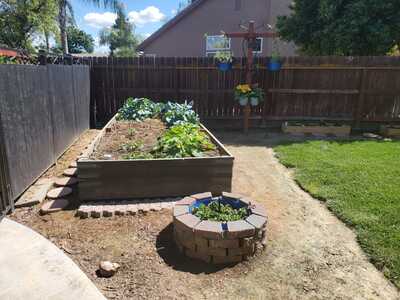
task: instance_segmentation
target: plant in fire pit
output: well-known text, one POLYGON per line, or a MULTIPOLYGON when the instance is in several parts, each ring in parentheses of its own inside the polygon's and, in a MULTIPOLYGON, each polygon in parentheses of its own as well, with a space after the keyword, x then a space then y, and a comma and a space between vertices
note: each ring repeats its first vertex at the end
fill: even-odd
POLYGON ((202 156, 203 152, 216 149, 215 145, 211 142, 209 138, 201 129, 198 125, 187 123, 186 124, 176 125, 168 129, 159 139, 157 145, 152 152, 153 156, 159 158, 167 158, 198 157, 202 156))
POLYGON ((220 201, 216 200, 208 204, 209 205, 202 204, 197 208, 193 208, 193 214, 202 220, 205 220, 221 222, 238 221, 244 219, 248 216, 248 210, 244 207, 236 209, 232 207, 232 206, 228 204, 223 205, 220 201))

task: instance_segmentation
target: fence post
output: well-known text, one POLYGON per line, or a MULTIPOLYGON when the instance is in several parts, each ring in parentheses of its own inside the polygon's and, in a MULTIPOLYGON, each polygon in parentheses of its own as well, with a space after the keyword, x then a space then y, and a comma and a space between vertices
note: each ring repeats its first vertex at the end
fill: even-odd
POLYGON ((39 64, 42 65, 46 65, 47 63, 47 55, 46 51, 42 50, 39 50, 39 64))
POLYGON ((354 127, 358 129, 360 126, 362 119, 363 108, 364 104, 365 96, 365 81, 367 69, 364 67, 361 72, 361 74, 359 86, 359 93, 357 101, 355 107, 354 116, 353 114, 354 122, 354 127))

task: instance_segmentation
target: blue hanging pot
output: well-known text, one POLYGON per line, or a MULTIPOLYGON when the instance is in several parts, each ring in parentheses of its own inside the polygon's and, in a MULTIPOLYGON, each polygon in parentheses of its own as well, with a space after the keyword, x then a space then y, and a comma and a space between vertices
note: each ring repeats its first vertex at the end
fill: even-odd
POLYGON ((232 63, 222 62, 220 62, 218 66, 219 66, 219 70, 223 71, 224 72, 228 71, 232 69, 232 63))
POLYGON ((280 71, 282 66, 282 63, 280 61, 276 60, 270 60, 267 65, 268 70, 274 72, 280 71))

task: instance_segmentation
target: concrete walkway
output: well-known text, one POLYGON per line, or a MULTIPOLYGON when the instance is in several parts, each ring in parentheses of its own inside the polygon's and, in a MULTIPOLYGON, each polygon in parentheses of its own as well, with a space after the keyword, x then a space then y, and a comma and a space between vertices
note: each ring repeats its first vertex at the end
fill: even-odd
POLYGON ((5 218, 0 222, 0 299, 4 300, 35 299, 55 299, 59 300, 66 299, 78 299, 82 300, 89 299, 93 299, 100 300, 105 298, 83 272, 78 267, 74 262, 52 243, 34 231, 24 226, 9 219, 5 218))

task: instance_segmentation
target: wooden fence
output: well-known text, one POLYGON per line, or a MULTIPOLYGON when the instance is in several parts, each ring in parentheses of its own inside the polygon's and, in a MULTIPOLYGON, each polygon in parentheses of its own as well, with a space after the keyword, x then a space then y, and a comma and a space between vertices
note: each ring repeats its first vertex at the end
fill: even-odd
POLYGON ((53 164, 56 160, 74 141, 82 132, 89 128, 90 74, 88 66, 75 66, 54 65, 40 66, 18 65, 0 65, 0 199, 0 213, 5 213, 13 207, 14 200, 46 170, 53 164))
MULTIPOLYGON (((265 66, 269 58, 255 58, 256 67, 253 73, 253 81, 258 83, 266 92, 264 105, 253 109, 252 115, 253 125, 257 125, 264 121, 304 120, 337 120, 357 123, 364 122, 395 122, 400 120, 400 58, 394 57, 293 57, 284 59, 284 67, 280 72, 274 73, 268 71, 265 66)), ((180 102, 185 100, 194 101, 194 107, 205 123, 241 125, 242 110, 233 99, 233 90, 236 85, 245 82, 245 59, 235 59, 233 70, 224 73, 217 69, 213 58, 104 58, 89 58, 91 69, 92 121, 102 124, 109 120, 128 97, 147 97, 158 101, 174 100, 180 102)))

